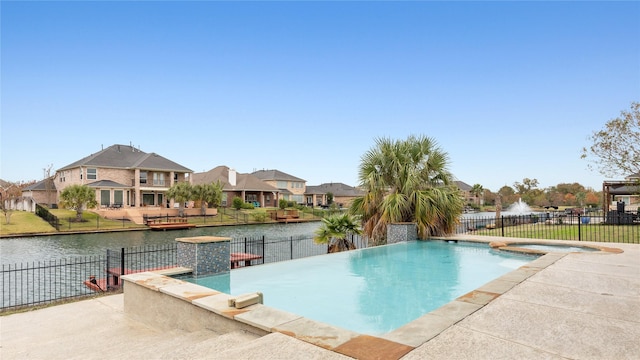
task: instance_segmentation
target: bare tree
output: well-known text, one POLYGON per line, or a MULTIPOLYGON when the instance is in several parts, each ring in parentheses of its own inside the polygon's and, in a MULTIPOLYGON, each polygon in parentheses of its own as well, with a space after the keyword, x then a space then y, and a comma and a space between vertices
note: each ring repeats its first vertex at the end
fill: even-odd
POLYGON ((611 177, 617 175, 632 175, 640 172, 640 102, 632 102, 631 107, 629 111, 622 111, 620 116, 607 122, 602 130, 593 133, 589 139, 594 143, 588 148, 583 148, 581 158, 590 160, 589 168, 597 168, 601 174, 611 177))

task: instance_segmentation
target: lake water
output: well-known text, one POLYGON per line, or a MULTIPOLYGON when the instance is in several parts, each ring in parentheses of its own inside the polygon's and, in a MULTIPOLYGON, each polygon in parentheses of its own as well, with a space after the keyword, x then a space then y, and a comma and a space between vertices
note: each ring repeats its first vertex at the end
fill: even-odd
POLYGON ((76 257, 105 255, 107 249, 115 249, 153 245, 162 245, 174 242, 176 238, 199 236, 221 236, 235 238, 256 238, 265 236, 269 239, 283 239, 291 237, 310 235, 320 226, 321 222, 307 222, 291 224, 267 224, 203 227, 184 230, 160 231, 133 231, 106 233, 61 235, 0 239, 0 264, 17 264, 76 257))

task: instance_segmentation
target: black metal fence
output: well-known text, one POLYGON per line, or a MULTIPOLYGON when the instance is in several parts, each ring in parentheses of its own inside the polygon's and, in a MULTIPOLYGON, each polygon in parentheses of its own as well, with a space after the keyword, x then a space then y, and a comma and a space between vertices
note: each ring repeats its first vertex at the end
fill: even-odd
POLYGON ((556 213, 545 213, 513 216, 487 217, 473 217, 462 219, 455 233, 472 233, 480 235, 506 237, 564 240, 625 243, 640 243, 640 216, 634 213, 625 213, 611 212, 603 215, 571 215, 556 213))
POLYGON ((60 227, 60 222, 58 218, 54 215, 49 212, 46 208, 38 204, 36 204, 36 209, 35 214, 40 217, 44 220, 48 222, 54 228, 59 231, 60 227))
MULTIPOLYGON (((310 256, 326 254, 328 251, 328 244, 316 244, 311 236, 304 236, 273 239, 266 239, 264 236, 259 238, 235 238, 231 240, 230 252, 233 254, 248 254, 261 256, 259 259, 251 260, 251 264, 263 264, 289 260, 301 258, 310 256)), ((348 238, 358 249, 368 247, 368 243, 365 237, 353 234, 349 234, 348 238)), ((242 262, 238 265, 242 266, 242 262)))
MULTIPOLYGON (((121 276, 142 271, 165 269, 177 266, 177 244, 172 244, 107 250, 106 255, 20 264, 2 264, 0 310, 4 311, 24 307, 40 305, 72 298, 80 298, 110 291, 117 291, 121 289, 121 276)), ((269 263, 323 254, 327 254, 328 244, 316 244, 311 236, 267 239, 263 236, 256 238, 235 238, 231 240, 230 249, 231 254, 249 254, 254 260, 235 262, 239 266, 269 263)), ((365 239, 356 235, 350 235, 349 239, 353 241, 357 248, 364 248, 368 245, 365 239)))
POLYGON ((0 309, 4 310, 30 306, 34 306, 74 298, 89 296, 106 291, 117 291, 120 287, 120 275, 151 269, 160 269, 176 266, 176 244, 169 245, 149 246, 116 250, 108 250, 106 255, 84 257, 19 264, 2 264, 1 292, 0 309))

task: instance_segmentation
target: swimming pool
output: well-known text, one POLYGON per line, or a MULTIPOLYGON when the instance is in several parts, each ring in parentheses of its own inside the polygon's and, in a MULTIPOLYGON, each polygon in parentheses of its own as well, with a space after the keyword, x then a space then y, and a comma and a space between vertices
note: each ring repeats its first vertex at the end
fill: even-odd
POLYGON ((389 332, 481 286, 486 283, 535 259, 530 255, 496 251, 483 244, 436 241, 412 241, 396 244, 237 269, 225 274, 186 280, 233 295, 238 295, 258 291, 264 293, 264 304, 276 308, 364 334, 377 335, 389 332))

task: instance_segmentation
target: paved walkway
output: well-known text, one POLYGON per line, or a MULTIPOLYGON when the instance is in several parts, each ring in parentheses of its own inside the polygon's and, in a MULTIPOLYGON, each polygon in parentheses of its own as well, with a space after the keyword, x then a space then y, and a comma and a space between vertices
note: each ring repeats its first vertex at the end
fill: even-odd
MULTIPOLYGON (((599 244, 622 249, 624 253, 574 253, 566 255, 465 318, 405 355, 404 359, 640 359, 640 245, 614 244, 599 244)), ((240 331, 224 334, 211 332, 161 331, 130 319, 123 311, 123 295, 113 295, 39 310, 0 317, 0 359, 289 359, 348 359, 338 353, 320 348, 279 333, 273 333, 263 337, 240 331)), ((367 354, 363 358, 380 358, 375 354, 367 354)))

